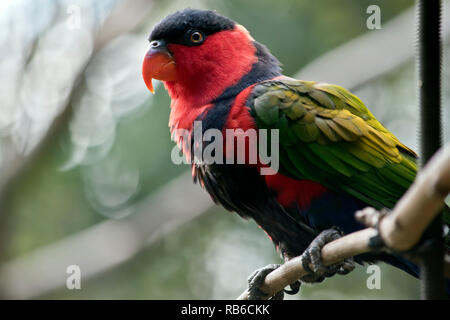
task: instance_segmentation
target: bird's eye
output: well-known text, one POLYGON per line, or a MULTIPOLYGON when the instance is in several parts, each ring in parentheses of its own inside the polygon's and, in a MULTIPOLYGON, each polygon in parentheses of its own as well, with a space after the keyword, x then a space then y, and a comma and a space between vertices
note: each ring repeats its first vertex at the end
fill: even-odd
POLYGON ((150 42, 150 47, 152 48, 156 48, 160 46, 160 42, 156 40, 150 42))
POLYGON ((190 41, 193 43, 201 43, 203 41, 204 37, 202 33, 198 31, 195 31, 190 34, 190 41))

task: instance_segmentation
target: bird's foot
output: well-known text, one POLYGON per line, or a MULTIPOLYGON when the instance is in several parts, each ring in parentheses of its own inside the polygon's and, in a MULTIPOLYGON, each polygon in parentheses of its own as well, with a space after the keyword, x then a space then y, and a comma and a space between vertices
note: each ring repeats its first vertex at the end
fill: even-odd
POLYGON ((345 275, 352 271, 355 267, 353 259, 349 258, 339 263, 328 266, 324 266, 321 259, 321 249, 328 243, 342 237, 342 233, 336 228, 332 228, 323 231, 315 238, 301 256, 301 259, 304 269, 310 273, 299 279, 303 282, 313 283, 322 282, 326 277, 330 277, 336 274, 345 275))
POLYGON ((389 248, 387 248, 381 236, 380 231, 380 222, 389 214, 389 210, 387 209, 376 210, 375 208, 371 207, 367 207, 363 209, 356 212, 355 215, 356 220, 367 227, 373 228, 377 230, 377 234, 369 239, 369 248, 376 252, 383 251, 389 251, 389 248))
MULTIPOLYGON (((371 207, 367 207, 361 210, 360 210, 355 213, 355 218, 365 226, 374 228, 378 231, 376 235, 369 239, 369 248, 376 252, 381 251, 403 256, 415 263, 419 263, 424 254, 434 247, 436 239, 424 237, 410 249, 401 251, 392 248, 386 245, 383 238, 381 237, 380 228, 380 222, 392 212, 385 208, 378 210, 371 207)), ((444 236, 449 236, 444 233, 444 236)))
POLYGON ((328 243, 342 237, 342 233, 336 228, 332 228, 323 231, 315 238, 304 252, 301 257, 303 268, 309 273, 297 281, 290 285, 291 290, 282 290, 271 297, 261 289, 267 275, 281 266, 280 264, 270 264, 262 268, 256 270, 248 279, 248 300, 260 300, 269 298, 272 300, 282 300, 285 293, 293 295, 299 292, 300 288, 301 282, 306 282, 310 283, 317 282, 322 282, 326 277, 330 277, 336 274, 345 275, 352 271, 355 267, 353 259, 349 258, 339 263, 328 266, 324 266, 321 260, 321 249, 328 243))
POLYGON ((355 215, 356 220, 368 227, 372 227, 378 230, 380 222, 385 216, 389 214, 389 210, 387 209, 376 210, 375 208, 371 207, 367 207, 363 209, 356 212, 355 215))
POLYGON ((298 281, 290 285, 291 290, 283 290, 277 293, 271 297, 267 294, 262 291, 261 288, 267 275, 281 266, 280 264, 270 264, 262 268, 256 270, 248 279, 248 293, 249 291, 248 300, 261 300, 269 298, 271 300, 283 300, 285 291, 288 294, 295 294, 299 292, 300 286, 300 282, 298 281))

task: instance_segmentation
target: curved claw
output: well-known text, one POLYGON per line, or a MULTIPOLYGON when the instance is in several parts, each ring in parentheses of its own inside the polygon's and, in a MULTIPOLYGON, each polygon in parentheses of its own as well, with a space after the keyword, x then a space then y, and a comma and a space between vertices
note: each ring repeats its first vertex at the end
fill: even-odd
POLYGON ((349 258, 344 260, 340 267, 337 271, 337 273, 341 275, 345 275, 349 273, 355 269, 355 264, 353 259, 351 258, 349 258))
POLYGON ((290 290, 284 289, 284 291, 286 294, 293 295, 297 294, 300 291, 301 283, 300 281, 297 281, 289 285, 290 286, 290 290))
POLYGON ((336 228, 332 228, 323 231, 312 241, 310 245, 301 256, 303 268, 310 273, 300 279, 304 282, 322 282, 326 277, 330 277, 336 274, 347 274, 353 270, 355 266, 352 258, 347 259, 342 262, 329 266, 324 266, 321 259, 321 249, 328 243, 340 238, 342 234, 340 230, 336 228))
MULTIPOLYGON (((270 264, 262 268, 258 269, 254 272, 252 274, 248 279, 248 289, 249 293, 248 298, 250 300, 261 300, 267 298, 268 294, 264 293, 261 288, 267 275, 271 272, 280 267, 280 264, 270 264)), ((290 285, 291 290, 283 290, 277 293, 270 298, 270 300, 283 300, 284 296, 284 293, 291 294, 295 294, 299 292, 301 282, 297 281, 290 285)))
POLYGON ((380 210, 376 210, 375 208, 371 207, 367 207, 363 209, 356 212, 355 215, 356 220, 358 221, 367 227, 372 227, 376 229, 378 229, 380 221, 387 215, 388 215, 390 211, 389 210, 384 208, 380 210))
MULTIPOLYGON (((263 284, 266 277, 269 273, 280 267, 280 264, 270 264, 262 268, 255 270, 252 274, 248 279, 248 289, 249 293, 248 298, 250 300, 262 300, 268 297, 268 294, 263 292, 260 288, 263 284)), ((284 296, 284 292, 280 291, 271 298, 277 300, 282 300, 284 296)))

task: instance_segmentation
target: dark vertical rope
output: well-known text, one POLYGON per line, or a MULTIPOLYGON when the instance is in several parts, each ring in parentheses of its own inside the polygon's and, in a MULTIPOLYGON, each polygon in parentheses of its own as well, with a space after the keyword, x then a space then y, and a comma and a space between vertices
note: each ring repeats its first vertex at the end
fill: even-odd
MULTIPOLYGON (((441 0, 417 0, 418 26, 418 71, 419 81, 418 85, 421 122, 420 155, 422 168, 441 146, 441 34, 441 0)), ((442 215, 439 215, 430 225, 426 231, 424 236, 433 241, 431 248, 422 255, 421 268, 421 299, 439 299, 444 298, 445 282, 443 266, 444 252, 444 246, 442 234, 442 215)))

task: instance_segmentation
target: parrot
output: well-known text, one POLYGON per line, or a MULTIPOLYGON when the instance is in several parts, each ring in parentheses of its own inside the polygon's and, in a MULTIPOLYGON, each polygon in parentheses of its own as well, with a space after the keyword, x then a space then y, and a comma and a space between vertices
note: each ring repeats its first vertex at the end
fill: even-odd
MULTIPOLYGON (((171 99, 169 123, 172 138, 191 161, 193 181, 201 185, 216 203, 246 219, 253 219, 270 238, 285 261, 301 255, 309 274, 272 298, 282 298, 284 293, 298 293, 301 282, 321 282, 327 277, 352 271, 356 262, 361 264, 383 261, 416 277, 421 273, 417 265, 397 254, 383 252, 362 254, 325 268, 320 260, 320 249, 327 243, 347 234, 363 229, 363 225, 355 219, 354 213, 369 206, 379 210, 391 210, 412 183, 417 173, 417 154, 381 124, 357 96, 340 86, 326 83, 293 79, 282 74, 281 64, 269 51, 267 47, 256 41, 245 27, 214 11, 187 8, 169 15, 155 25, 149 36, 149 48, 144 57, 142 75, 147 88, 154 94, 152 79, 161 80, 171 99), (244 163, 193 161, 196 143, 192 143, 197 122, 201 124, 201 133, 214 128, 225 135, 226 130, 239 130, 240 134, 255 129, 261 138, 260 130, 277 131, 279 167, 270 174, 260 173, 268 165, 260 161, 249 163, 248 144, 244 163)), ((265 277, 280 264, 273 264, 257 270, 249 278, 249 298, 259 299, 267 295, 260 289, 265 277)), ((223 147, 225 156, 233 157, 233 147, 223 147)))

